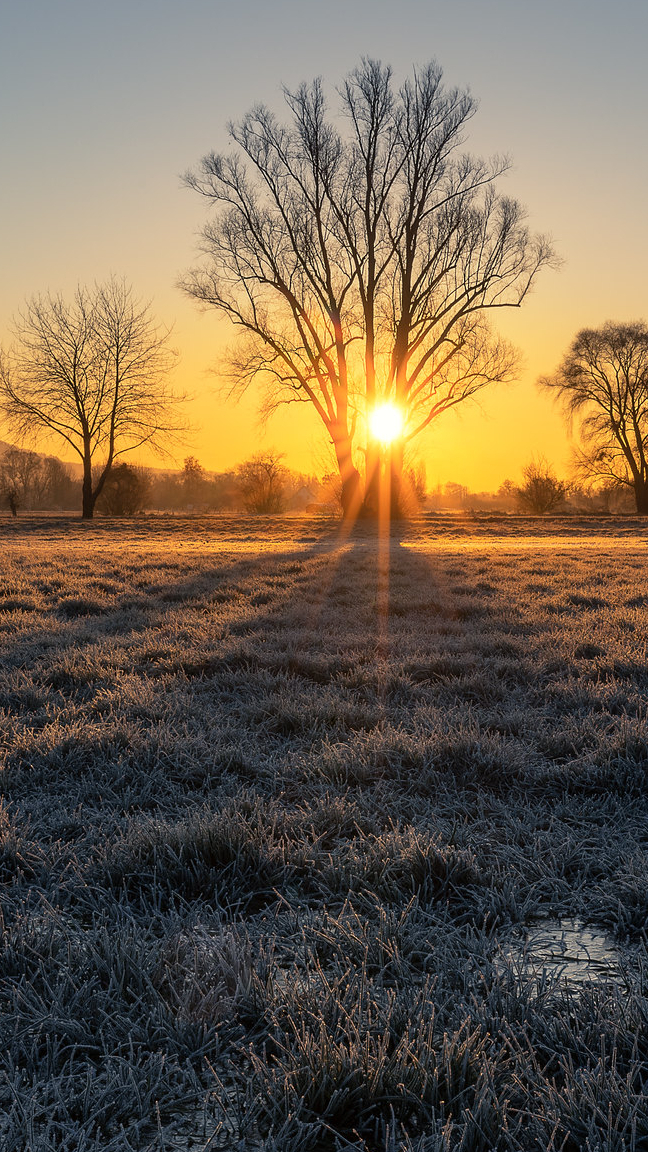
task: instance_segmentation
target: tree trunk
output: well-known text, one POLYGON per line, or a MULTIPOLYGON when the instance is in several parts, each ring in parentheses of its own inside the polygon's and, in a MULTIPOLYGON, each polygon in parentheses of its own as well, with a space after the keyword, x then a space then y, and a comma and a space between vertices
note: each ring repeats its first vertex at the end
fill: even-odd
POLYGON ((391 520, 406 519, 413 511, 411 495, 403 475, 403 445, 397 442, 388 447, 373 449, 367 452, 367 476, 364 499, 362 503, 360 514, 363 518, 374 519, 387 514, 391 520))
POLYGON ((392 445, 389 458, 390 480, 390 515, 392 519, 401 519, 407 516, 407 496, 403 480, 403 445, 397 442, 392 445))
POLYGON ((88 454, 84 459, 83 464, 84 468, 82 490, 82 519, 92 519, 93 516, 96 497, 93 492, 92 479, 92 466, 91 459, 88 454))
POLYGON ((641 515, 648 515, 648 484, 639 478, 635 481, 634 488, 635 500, 637 513, 641 515))
POLYGON ((368 518, 376 518, 379 513, 381 465, 381 455, 379 445, 370 439, 366 449, 366 466, 365 489, 361 510, 361 516, 368 518))
POLYGON ((418 510, 418 501, 410 477, 404 473, 404 446, 402 442, 395 442, 391 448, 388 464, 390 472, 390 513, 392 520, 407 519, 416 514, 418 510))
POLYGON ((335 452, 342 484, 341 500, 344 519, 355 518, 358 514, 362 500, 361 481, 360 474, 353 463, 351 438, 346 431, 338 436, 332 435, 335 452))

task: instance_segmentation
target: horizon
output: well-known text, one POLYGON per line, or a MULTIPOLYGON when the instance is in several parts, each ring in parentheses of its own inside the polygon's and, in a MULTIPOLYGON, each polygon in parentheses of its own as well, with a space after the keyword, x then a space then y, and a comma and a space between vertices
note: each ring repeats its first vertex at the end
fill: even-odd
MULTIPOLYGON (((44 451, 35 446, 24 448, 17 444, 0 439, 0 462, 6 451, 14 450, 32 452, 43 458, 54 458, 71 470, 73 479, 81 478, 82 474, 82 462, 78 459, 66 459, 54 452, 44 451)), ((500 484, 495 488, 474 489, 461 483, 461 477, 452 476, 433 484, 426 479, 426 496, 430 497, 453 485, 466 489, 467 495, 482 496, 497 495, 500 484)), ((182 474, 184 461, 174 461, 165 465, 145 463, 127 453, 124 458, 119 457, 115 464, 126 463, 149 472, 161 474, 182 474)), ((191 452, 184 459, 193 457, 202 468, 206 477, 216 477, 234 472, 239 465, 245 462, 243 458, 234 462, 228 469, 210 469, 203 466, 201 461, 191 452)), ((286 467, 292 475, 321 482, 326 474, 313 468, 309 470, 294 467, 284 461, 286 467)), ((501 482, 503 484, 514 479, 510 476, 505 476, 501 482)), ((559 479, 567 480, 569 477, 559 476, 559 479)), ((551 462, 547 462, 552 469, 551 462)))

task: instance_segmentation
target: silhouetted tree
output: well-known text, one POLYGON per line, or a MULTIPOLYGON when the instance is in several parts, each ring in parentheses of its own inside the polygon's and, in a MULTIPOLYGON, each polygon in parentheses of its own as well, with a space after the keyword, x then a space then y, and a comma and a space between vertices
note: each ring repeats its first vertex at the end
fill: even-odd
POLYGON ((90 519, 115 459, 147 443, 160 449, 167 439, 182 428, 177 416, 178 397, 170 389, 166 379, 175 357, 168 347, 168 332, 160 332, 151 318, 149 306, 134 299, 131 288, 121 281, 112 280, 91 290, 79 286, 70 305, 59 296, 33 297, 14 323, 15 345, 0 359, 0 407, 11 427, 23 440, 38 433, 62 439, 73 448, 83 462, 82 517, 90 519))
POLYGON ((515 496, 516 487, 512 480, 506 478, 500 485, 497 491, 497 495, 507 498, 515 496))
POLYGON ((237 467, 236 472, 245 507, 249 512, 266 514, 280 512, 284 507, 284 487, 288 471, 282 463, 283 455, 273 450, 264 452, 258 453, 237 467))
POLYGON ((576 473, 582 479, 592 482, 602 481, 632 489, 638 514, 648 514, 648 327, 642 322, 624 324, 608 322, 598 329, 583 329, 577 335, 556 373, 540 379, 542 385, 558 394, 569 419, 578 418, 583 447, 576 455, 576 473))
POLYGON ((96 504, 96 509, 106 515, 119 516, 132 516, 146 508, 151 489, 150 477, 146 469, 134 466, 126 462, 115 463, 106 478, 96 504))
POLYGON ((514 492, 517 505, 520 511, 527 513, 542 515, 556 510, 564 503, 567 493, 567 485, 556 477, 554 472, 544 459, 540 458, 528 464, 522 469, 523 483, 520 487, 515 488, 514 492))
MULTIPOLYGON (((405 411, 404 435, 390 450, 394 503, 398 505, 404 446, 444 412, 472 396, 490 382, 510 379, 516 359, 509 345, 491 333, 486 317, 492 309, 520 306, 540 269, 553 258, 546 239, 528 234, 521 205, 495 191, 495 181, 508 165, 499 158, 486 162, 461 153, 465 127, 476 109, 469 93, 443 87, 441 70, 434 62, 419 70, 396 91, 389 68, 367 59, 348 78, 340 92, 346 132, 327 113, 321 81, 284 92, 291 119, 283 126, 265 106, 257 106, 229 130, 238 151, 225 155, 209 154, 186 181, 218 210, 202 233, 206 264, 183 282, 187 293, 224 314, 247 335, 231 367, 233 387, 244 389, 254 380, 266 384, 266 411, 290 401, 311 403, 332 441, 342 482, 342 502, 347 515, 359 506, 364 494, 353 448, 376 402, 390 399, 405 411)), ((377 505, 378 446, 367 440, 364 509, 374 513, 377 505)))
POLYGON ((504 511, 511 512, 515 509, 517 504, 516 495, 517 487, 512 480, 507 478, 500 484, 494 497, 493 501, 497 508, 504 511))
POLYGON ((15 487, 6 484, 0 480, 0 498, 5 506, 8 507, 13 517, 17 517, 20 502, 19 495, 15 487))
POLYGON ((71 496, 76 493, 77 486, 61 461, 53 457, 46 457, 38 453, 10 447, 0 458, 0 491, 13 493, 16 507, 35 509, 51 507, 70 503, 71 496))
POLYGON ((444 487, 444 494, 447 502, 452 506, 458 508, 464 508, 469 494, 467 487, 456 482, 448 481, 444 487))
POLYGON ((205 501, 207 483, 207 475, 204 468, 194 456, 187 456, 183 462, 182 481, 184 502, 185 506, 195 506, 205 501))
POLYGON ((78 506, 79 494, 81 484, 72 476, 64 463, 56 457, 49 456, 42 458, 42 494, 39 506, 45 508, 71 508, 78 506))
POLYGON ((36 452, 26 451, 15 448, 9 448, 0 459, 0 488, 3 492, 12 496, 12 500, 9 504, 14 516, 19 508, 33 506, 41 487, 40 480, 40 475, 42 468, 42 459, 36 452))

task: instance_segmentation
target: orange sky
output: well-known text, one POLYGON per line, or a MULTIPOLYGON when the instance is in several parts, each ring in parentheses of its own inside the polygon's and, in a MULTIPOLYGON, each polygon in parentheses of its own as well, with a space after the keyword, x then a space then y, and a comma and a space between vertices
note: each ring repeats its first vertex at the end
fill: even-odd
POLYGON ((578 327, 646 317, 645 269, 648 265, 648 230, 644 221, 648 160, 644 143, 648 81, 643 57, 648 36, 648 7, 643 0, 620 0, 613 8, 604 0, 547 0, 541 5, 519 0, 401 0, 397 6, 378 0, 332 0, 318 14, 318 35, 312 36, 312 8, 296 0, 241 0, 230 7, 210 0, 141 0, 101 6, 81 0, 36 0, 3 13, 0 40, 0 97, 3 110, 3 210, 0 214, 0 339, 6 340, 11 316, 29 293, 56 289, 70 295, 76 284, 123 274, 173 329, 181 360, 176 382, 195 396, 189 414, 197 432, 178 458, 191 452, 210 470, 225 470, 260 447, 275 446, 297 470, 322 470, 327 450, 315 415, 303 407, 278 413, 266 429, 259 428, 254 397, 232 405, 218 398, 210 366, 219 358, 224 329, 213 314, 201 314, 174 286, 195 258, 196 233, 205 219, 202 201, 181 186, 180 175, 207 151, 226 147, 225 125, 260 99, 281 110, 281 87, 321 74, 332 87, 366 54, 391 62, 403 78, 415 63, 438 58, 448 83, 469 86, 480 103, 466 146, 477 154, 510 153, 513 163, 503 188, 528 206, 531 228, 551 234, 564 264, 559 272, 545 272, 521 311, 500 316, 500 328, 523 350, 524 367, 518 384, 486 391, 477 402, 444 416, 419 447, 430 485, 453 479, 475 490, 496 488, 506 476, 516 481, 531 455, 543 454, 564 474, 571 450, 561 417, 533 381, 555 367, 578 327))

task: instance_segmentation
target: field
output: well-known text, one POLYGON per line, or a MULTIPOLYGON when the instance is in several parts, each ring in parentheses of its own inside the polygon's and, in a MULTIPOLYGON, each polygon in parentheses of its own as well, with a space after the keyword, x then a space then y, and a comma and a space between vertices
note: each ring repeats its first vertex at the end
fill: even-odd
POLYGON ((530 1152, 618 1152, 648 1147, 648 745, 648 528, 640 521, 438 517, 417 520, 388 539, 366 527, 345 538, 326 520, 153 519, 89 524, 55 517, 0 519, 0 760, 4 798, 0 811, 0 1149, 4 1152, 230 1149, 240 1152, 530 1152), (611 961, 578 981, 558 965, 532 964, 532 939, 539 925, 574 925, 606 948, 611 961))

